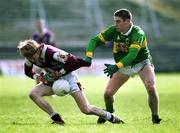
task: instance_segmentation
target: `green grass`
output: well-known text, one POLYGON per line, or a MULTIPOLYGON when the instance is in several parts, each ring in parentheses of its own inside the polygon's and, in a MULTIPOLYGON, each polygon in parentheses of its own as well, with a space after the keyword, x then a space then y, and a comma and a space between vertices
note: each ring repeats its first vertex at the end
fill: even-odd
MULTIPOLYGON (((122 117, 127 124, 120 125, 114 125, 108 122, 103 125, 96 125, 97 116, 88 116, 81 113, 73 100, 71 96, 59 97, 45 97, 53 106, 58 112, 62 114, 66 122, 66 126, 52 125, 50 124, 51 122, 48 115, 40 110, 28 97, 29 92, 35 83, 27 78, 19 77, 0 77, 0 133, 68 133, 134 133, 178 133, 180 130, 180 74, 157 74, 157 86, 160 98, 160 115, 163 120, 160 125, 152 125, 151 120, 151 114, 147 102, 147 96, 146 91, 143 86, 138 76, 129 80, 118 92, 116 95, 115 107, 116 109, 116 114, 122 117)), ((85 89, 86 96, 87 96, 91 104, 104 108, 103 95, 104 87, 108 79, 105 77, 79 77, 85 89)))

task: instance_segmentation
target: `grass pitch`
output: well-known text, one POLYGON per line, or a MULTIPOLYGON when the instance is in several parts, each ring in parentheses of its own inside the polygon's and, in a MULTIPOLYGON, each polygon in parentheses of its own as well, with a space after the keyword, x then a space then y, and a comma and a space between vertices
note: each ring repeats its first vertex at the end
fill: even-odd
MULTIPOLYGON (((115 106, 116 114, 122 117, 127 124, 116 124, 114 125, 108 122, 102 125, 96 124, 97 116, 88 116, 81 113, 76 104, 71 96, 59 97, 46 97, 46 100, 50 102, 53 106, 55 110, 61 114, 64 117, 66 124, 65 126, 51 125, 51 121, 48 115, 41 110, 29 99, 28 94, 32 87, 34 86, 35 82, 27 78, 21 77, 0 77, 0 133, 179 133, 180 131, 180 74, 157 74, 157 86, 160 98, 160 116, 163 120, 160 125, 152 125, 151 120, 151 114, 147 102, 147 94, 141 81, 138 76, 131 79, 120 89, 116 95, 115 106)), ((108 79, 104 75, 103 77, 99 76, 100 77, 80 77, 81 82, 85 89, 84 91, 91 104, 104 108, 103 95, 104 88, 108 79)))

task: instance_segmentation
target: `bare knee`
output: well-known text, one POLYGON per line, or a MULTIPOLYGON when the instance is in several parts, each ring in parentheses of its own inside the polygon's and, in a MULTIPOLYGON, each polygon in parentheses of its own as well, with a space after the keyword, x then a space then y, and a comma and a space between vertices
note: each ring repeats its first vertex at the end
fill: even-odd
POLYGON ((29 97, 33 100, 34 99, 36 99, 41 96, 40 95, 38 92, 39 91, 33 90, 29 93, 29 97))
POLYGON ((82 113, 87 114, 85 115, 90 115, 92 112, 92 108, 90 104, 89 106, 85 106, 80 109, 82 113))
POLYGON ((104 98, 107 99, 109 99, 113 97, 113 94, 111 90, 106 90, 104 94, 104 98))
POLYGON ((155 83, 154 81, 149 81, 146 83, 146 87, 149 95, 150 94, 152 94, 150 95, 155 94, 156 90, 155 83))

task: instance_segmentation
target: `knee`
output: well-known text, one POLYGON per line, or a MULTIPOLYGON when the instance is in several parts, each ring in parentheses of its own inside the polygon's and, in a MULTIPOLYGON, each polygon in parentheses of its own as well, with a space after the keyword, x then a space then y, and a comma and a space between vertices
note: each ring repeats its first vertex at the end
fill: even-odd
POLYGON ((111 90, 106 90, 104 94, 104 98, 107 99, 108 99, 114 96, 113 95, 113 94, 111 90))
POLYGON ((40 96, 37 91, 33 90, 29 93, 29 96, 32 100, 38 98, 40 96))
POLYGON ((81 112, 87 115, 90 115, 92 111, 91 112, 92 107, 90 106, 83 106, 85 107, 81 108, 81 112))
POLYGON ((146 83, 146 87, 149 94, 154 94, 156 91, 155 82, 153 81, 149 81, 146 83))

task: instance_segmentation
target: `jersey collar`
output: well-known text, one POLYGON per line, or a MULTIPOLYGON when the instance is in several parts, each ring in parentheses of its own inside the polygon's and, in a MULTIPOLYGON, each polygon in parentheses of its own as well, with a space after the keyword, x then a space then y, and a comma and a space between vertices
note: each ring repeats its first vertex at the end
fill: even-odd
POLYGON ((47 45, 44 45, 44 46, 41 53, 40 58, 44 60, 45 58, 45 54, 47 49, 47 45))
POLYGON ((126 36, 128 36, 131 32, 133 27, 133 23, 130 28, 125 34, 123 32, 122 34, 126 36))

